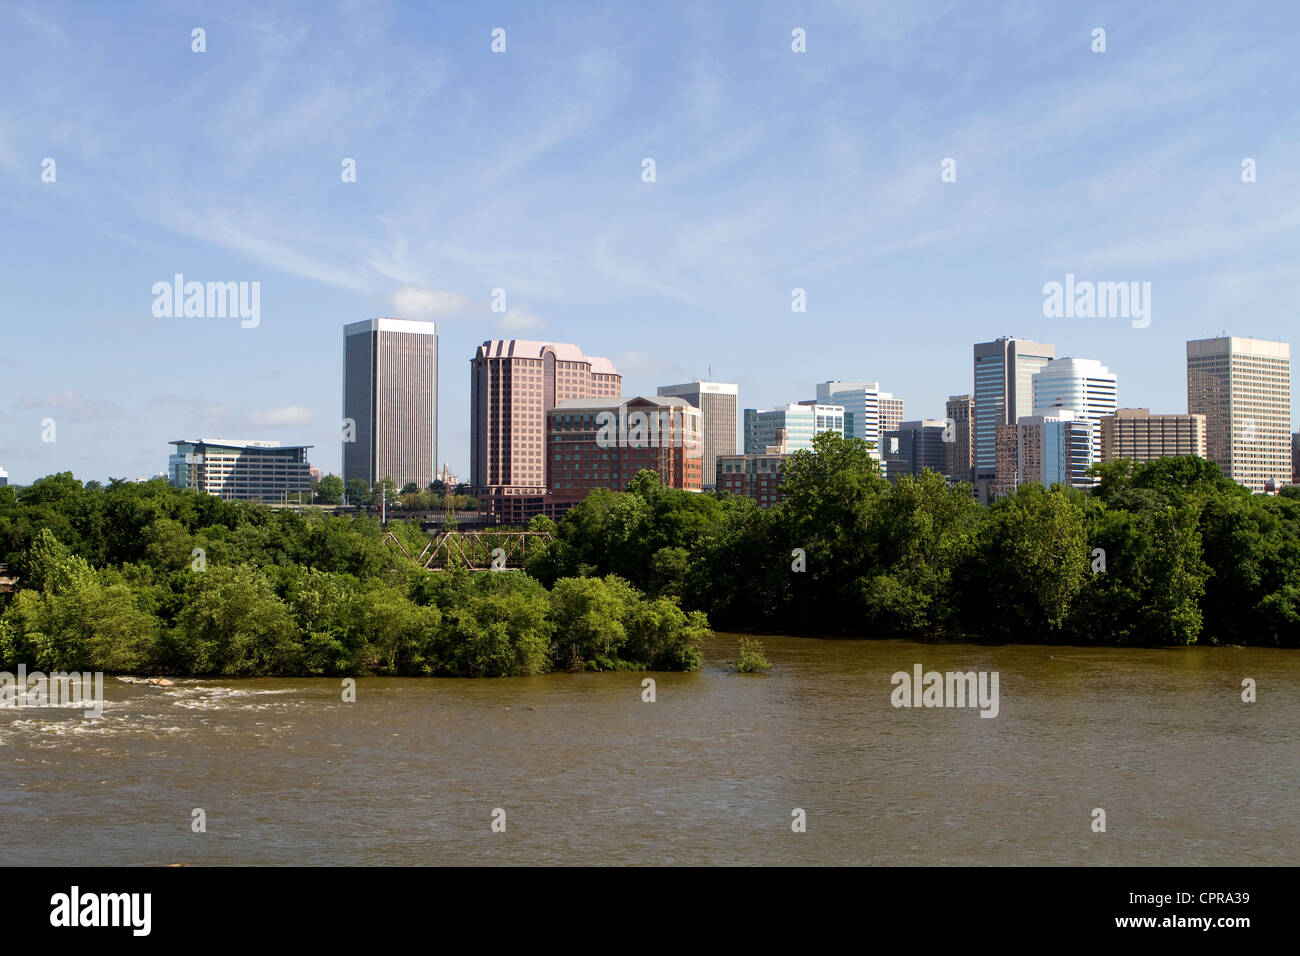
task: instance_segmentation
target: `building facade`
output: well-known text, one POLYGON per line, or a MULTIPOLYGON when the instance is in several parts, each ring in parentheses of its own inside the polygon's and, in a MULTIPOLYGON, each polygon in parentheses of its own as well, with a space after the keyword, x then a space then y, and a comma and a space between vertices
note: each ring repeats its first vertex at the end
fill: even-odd
POLYGON ((172 441, 176 451, 169 456, 167 478, 172 487, 191 489, 227 500, 244 500, 286 504, 300 495, 311 495, 310 466, 305 453, 310 446, 282 446, 276 441, 198 439, 172 441))
POLYGON ((973 415, 974 474, 977 481, 996 476, 996 435, 998 426, 1016 424, 1020 418, 1033 414, 1032 377, 1056 356, 1054 345, 1009 337, 1002 337, 992 342, 978 343, 973 346, 974 372, 973 415))
POLYGON ((888 392, 882 391, 878 382, 850 381, 828 381, 816 384, 816 400, 822 404, 843 406, 845 417, 844 436, 865 441, 871 445, 871 454, 879 463, 884 461, 884 433, 898 428, 903 418, 903 400, 888 392))
POLYGON ((1100 419, 1101 462, 1129 459, 1144 462, 1166 457, 1193 456, 1206 457, 1206 423, 1204 414, 1163 414, 1151 415, 1148 408, 1120 409, 1100 419))
POLYGON ((948 443, 944 441, 946 422, 934 420, 914 420, 900 423, 897 429, 886 432, 885 445, 886 449, 885 476, 894 483, 903 475, 919 476, 926 468, 942 475, 946 470, 948 462, 948 443))
POLYGON ((657 395, 683 398, 702 412, 702 464, 705 489, 714 487, 718 455, 733 455, 737 452, 738 416, 738 386, 734 384, 695 380, 687 383, 658 387, 657 395))
POLYGON ((974 404, 973 396, 967 394, 948 397, 945 408, 946 420, 949 430, 946 445, 946 465, 944 473, 955 480, 964 482, 972 480, 973 456, 973 433, 972 429, 974 404))
POLYGON ((1078 417, 1068 410, 1061 410, 1044 415, 1023 416, 1015 425, 999 426, 996 436, 995 473, 988 489, 994 497, 1012 492, 1019 484, 1034 483, 1049 487, 1055 484, 1065 484, 1077 487, 1090 487, 1093 481, 1087 473, 1092 464, 1093 433, 1096 427, 1092 421, 1078 417))
POLYGON ((1072 411, 1076 418, 1091 421, 1093 425, 1093 438, 1092 461, 1101 461, 1101 441, 1100 422, 1103 416, 1113 414, 1118 407, 1117 376, 1099 361, 1084 358, 1066 357, 1049 361, 1031 379, 1033 414, 1043 415, 1065 410, 1072 411))
POLYGON ((640 470, 656 471, 665 486, 697 491, 702 489, 702 410, 682 398, 671 396, 651 398, 641 396, 618 400, 600 398, 564 400, 547 412, 549 492, 556 499, 580 500, 597 487, 622 492, 640 470))
POLYGON ((436 477, 438 428, 438 324, 393 318, 377 318, 348 324, 344 328, 343 395, 344 428, 342 454, 344 483, 359 478, 369 486, 388 476, 401 488, 411 481, 425 489, 436 477))
POLYGON ((786 432, 778 430, 774 443, 766 447, 762 453, 720 456, 717 464, 716 489, 752 498, 763 508, 771 507, 783 500, 781 485, 785 464, 789 457, 786 432))
POLYGON ((1287 343, 1240 337, 1223 337, 1187 342, 1188 413, 1205 415, 1207 457, 1218 464, 1228 478, 1256 492, 1284 486, 1292 475, 1290 357, 1287 343))
POLYGON ((622 379, 608 359, 585 355, 577 345, 512 339, 484 341, 471 360, 471 487, 481 506, 490 512, 513 515, 521 510, 506 499, 522 498, 539 499, 524 509, 543 514, 541 503, 548 486, 547 411, 568 400, 619 397, 622 379))
POLYGON ((778 433, 784 432, 788 451, 812 450, 812 439, 823 432, 834 432, 842 437, 846 435, 846 411, 843 406, 810 401, 790 404, 767 410, 748 409, 744 410, 744 454, 765 454, 768 446, 777 444, 778 433))

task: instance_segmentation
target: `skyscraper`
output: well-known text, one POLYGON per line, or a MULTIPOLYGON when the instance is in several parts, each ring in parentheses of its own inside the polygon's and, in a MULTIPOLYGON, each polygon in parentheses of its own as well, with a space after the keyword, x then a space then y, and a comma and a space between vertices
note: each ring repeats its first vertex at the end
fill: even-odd
POLYGON ((738 385, 703 381, 698 379, 687 383, 657 387, 657 395, 665 397, 681 397, 701 411, 703 434, 702 460, 704 488, 713 488, 716 480, 716 462, 719 455, 734 455, 737 449, 738 403, 738 385))
POLYGON ((577 345, 523 340, 493 340, 482 342, 471 361, 471 486, 489 510, 498 511, 502 496, 544 496, 548 486, 548 465, 546 455, 546 412, 566 400, 620 396, 621 377, 607 358, 585 356, 577 345))
POLYGON ((1096 463, 1102 460, 1100 420, 1103 416, 1113 414, 1118 407, 1117 376, 1096 359, 1066 357, 1049 361, 1031 378, 1033 415, 1043 415, 1062 410, 1071 410, 1077 418, 1091 421, 1093 438, 1092 459, 1096 463))
POLYGON ((992 479, 996 473, 996 428, 1001 425, 1015 425, 1020 418, 1032 414, 1032 376, 1056 356, 1054 345, 1009 337, 1001 337, 995 341, 974 344, 974 470, 976 479, 992 479))
POLYGON ((1218 463, 1227 477, 1259 493, 1271 481, 1280 490, 1291 473, 1290 363, 1289 344, 1242 337, 1223 337, 1187 342, 1188 412, 1206 415, 1207 458, 1218 463))
POLYGON ((884 462, 884 435, 886 431, 897 430, 903 415, 903 400, 881 390, 878 382, 852 381, 828 381, 816 384, 816 398, 819 403, 844 406, 845 414, 844 437, 857 438, 872 444, 871 454, 879 462, 884 462))
POLYGON ((390 476, 400 488, 411 481, 423 489, 435 479, 437 468, 438 332, 437 323, 390 318, 377 318, 348 324, 344 328, 343 407, 343 480, 362 479, 369 485, 390 476))
POLYGON ((974 402, 970 394, 948 397, 946 404, 946 420, 950 430, 947 437, 951 440, 946 442, 946 469, 945 474, 959 481, 968 481, 972 480, 973 454, 973 438, 972 425, 974 402))

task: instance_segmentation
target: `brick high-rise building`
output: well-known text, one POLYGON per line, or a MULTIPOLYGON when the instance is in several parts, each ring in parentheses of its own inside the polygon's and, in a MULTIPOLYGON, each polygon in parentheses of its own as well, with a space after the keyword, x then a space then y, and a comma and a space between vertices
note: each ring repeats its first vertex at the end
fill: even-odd
POLYGON ((1218 463, 1227 477, 1259 493, 1270 486, 1281 489, 1291 473, 1291 405, 1289 344, 1239 336, 1187 341, 1188 413, 1206 415, 1207 458, 1218 463))
POLYGON ((505 497, 541 498, 548 489, 548 465, 546 453, 546 412, 567 400, 620 396, 622 379, 608 359, 585 355, 577 345, 523 340, 490 340, 480 345, 471 361, 471 467, 470 484, 482 507, 495 512, 503 510, 505 497))
POLYGON ((716 467, 716 490, 749 497, 757 501, 762 508, 772 507, 780 502, 783 496, 780 490, 785 463, 790 457, 785 428, 779 428, 775 434, 773 443, 764 447, 763 453, 751 453, 719 456, 716 467))
POLYGON ((547 438, 550 497, 578 501, 598 487, 622 492, 641 469, 656 472, 665 486, 697 491, 702 489, 702 411, 683 398, 668 396, 653 398, 639 396, 623 399, 596 398, 564 400, 547 412, 547 438))

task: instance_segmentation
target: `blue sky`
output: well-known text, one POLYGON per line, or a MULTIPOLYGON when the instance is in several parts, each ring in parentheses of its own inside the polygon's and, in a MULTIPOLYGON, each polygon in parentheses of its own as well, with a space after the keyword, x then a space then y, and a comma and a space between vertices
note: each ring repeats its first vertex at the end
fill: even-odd
POLYGON ((440 457, 467 473, 469 360, 481 340, 509 336, 571 342, 617 363, 629 395, 697 376, 739 382, 742 408, 811 398, 818 380, 875 379, 905 399, 906 418, 942 417, 945 396, 971 390, 971 343, 1010 334, 1056 343, 1059 354, 1098 358, 1119 375, 1120 405, 1185 411, 1185 340, 1221 333, 1291 340, 1296 324, 1300 222, 1300 5, 1276 3, 545 3, 60 4, 19 2, 0 7, 0 463, 18 483, 68 469, 84 480, 160 473, 173 438, 246 437, 314 444, 313 464, 338 471, 342 325, 379 314, 434 319, 441 324, 440 457), (1070 272, 1085 280, 1151 282, 1151 326, 1136 330, 1126 319, 1045 319, 1042 286, 1070 272), (152 286, 180 271, 188 280, 261 282, 261 324, 243 329, 236 318, 154 318, 152 286), (806 289, 807 313, 791 313, 792 288, 806 289), (487 308, 496 287, 506 289, 507 314, 487 308), (1257 183, 1241 182, 1242 158, 1256 159, 1257 183), (957 182, 940 182, 942 160, 956 159, 957 182), (793 28, 806 30, 807 53, 791 52, 793 28), (506 53, 491 52, 491 30, 506 30, 506 53), (1091 52, 1093 28, 1106 29, 1106 53, 1091 52), (206 30, 206 53, 191 52, 193 28, 206 30), (356 159, 357 182, 340 180, 345 157, 356 159), (656 160, 656 182, 641 182, 643 158, 656 160), (41 441, 45 417, 56 419, 56 441, 41 441), (42 182, 43 159, 55 159, 56 181, 42 182))

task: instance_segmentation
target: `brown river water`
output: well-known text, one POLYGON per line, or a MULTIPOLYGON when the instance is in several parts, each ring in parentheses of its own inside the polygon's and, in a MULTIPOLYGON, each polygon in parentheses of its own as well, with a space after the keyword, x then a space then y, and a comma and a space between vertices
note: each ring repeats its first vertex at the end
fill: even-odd
POLYGON ((1274 865, 1300 861, 1300 651, 1203 647, 1172 650, 954 645, 762 637, 773 670, 765 677, 730 673, 737 638, 722 633, 710 641, 699 674, 567 673, 517 679, 360 679, 355 703, 343 703, 339 679, 180 680, 171 689, 105 679, 106 708, 100 719, 63 709, 0 708, 0 836, 9 865, 188 864, 485 864, 1274 865), (999 672, 999 713, 990 720, 971 708, 894 708, 891 675, 919 663, 927 670, 999 672), (1242 678, 1258 682, 1257 703, 1241 702, 1242 678), (643 703, 641 680, 656 680, 656 701, 643 703), (1107 832, 1092 832, 1094 808, 1105 809, 1107 832), (794 809, 805 810, 806 832, 792 831, 794 809), (191 829, 196 807, 206 814, 206 833, 191 829), (505 811, 505 832, 492 832, 493 811, 505 811))

